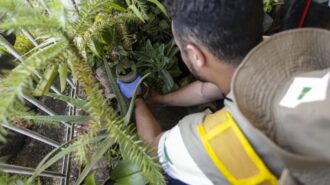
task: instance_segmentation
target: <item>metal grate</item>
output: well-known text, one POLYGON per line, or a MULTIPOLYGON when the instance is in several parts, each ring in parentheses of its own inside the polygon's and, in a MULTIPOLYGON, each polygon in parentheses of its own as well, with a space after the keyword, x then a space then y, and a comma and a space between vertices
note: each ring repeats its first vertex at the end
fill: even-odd
MULTIPOLYGON (((46 144, 53 147, 59 147, 61 144, 49 138, 34 131, 25 128, 21 128, 10 124, 3 124, 3 126, 9 130, 13 131, 31 138, 46 144)), ((61 178, 61 185, 67 185, 69 181, 70 173, 71 159, 69 154, 62 159, 62 167, 61 172, 47 171, 42 172, 40 175, 42 177, 61 178)), ((5 173, 19 174, 22 175, 32 175, 35 169, 27 167, 9 164, 2 163, 0 166, 1 171, 5 173)), ((38 100, 32 97, 28 96, 24 96, 24 99, 32 104, 37 107, 44 112, 49 115, 57 115, 51 109, 44 105, 38 100)), ((73 139, 75 124, 69 124, 62 122, 65 127, 65 143, 73 139)), ((73 83, 69 83, 70 85, 70 97, 75 98, 77 97, 77 89, 78 85, 74 86, 73 83)), ((69 108, 68 109, 67 115, 76 115, 77 111, 76 107, 70 104, 66 104, 69 108)), ((62 94, 54 87, 51 88, 56 94, 62 94)))

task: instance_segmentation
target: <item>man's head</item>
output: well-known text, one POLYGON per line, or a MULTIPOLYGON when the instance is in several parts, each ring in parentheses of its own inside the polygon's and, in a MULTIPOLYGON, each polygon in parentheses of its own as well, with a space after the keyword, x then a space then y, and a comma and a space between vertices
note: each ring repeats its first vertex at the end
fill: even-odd
MULTIPOLYGON (((262 31, 263 13, 262 0, 172 0, 166 0, 165 4, 170 12, 172 19, 173 31, 176 42, 180 49, 183 60, 193 74, 203 80, 215 83, 219 86, 217 80, 222 79, 219 72, 223 72, 218 69, 235 69, 247 53, 262 40, 262 31), (213 73, 219 74, 216 80, 213 73)), ((226 87, 219 87, 224 91, 228 91, 226 87)), ((228 85, 231 79, 224 79, 228 85)))

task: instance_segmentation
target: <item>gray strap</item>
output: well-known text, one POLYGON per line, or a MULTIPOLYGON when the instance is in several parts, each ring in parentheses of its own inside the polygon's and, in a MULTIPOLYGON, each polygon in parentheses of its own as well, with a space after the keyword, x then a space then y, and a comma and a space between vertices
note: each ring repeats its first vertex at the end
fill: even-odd
POLYGON ((179 126, 183 141, 192 158, 205 175, 206 175, 213 184, 218 185, 218 184, 225 185, 229 185, 228 181, 225 178, 219 171, 216 167, 206 151, 201 141, 197 132, 196 126, 202 123, 207 113, 203 112, 204 113, 198 113, 189 115, 184 118, 179 122, 179 126))
MULTIPOLYGON (((225 104, 226 108, 231 114, 233 118, 244 134, 247 138, 254 149, 260 157, 263 160, 265 164, 274 175, 278 177, 281 175, 282 171, 284 168, 284 164, 279 154, 275 152, 273 148, 272 148, 264 137, 260 137, 260 134, 257 133, 257 131, 241 113, 235 104, 235 100, 232 101, 234 102, 225 101, 225 104)), ((232 99, 232 93, 229 93, 228 97, 232 99)))

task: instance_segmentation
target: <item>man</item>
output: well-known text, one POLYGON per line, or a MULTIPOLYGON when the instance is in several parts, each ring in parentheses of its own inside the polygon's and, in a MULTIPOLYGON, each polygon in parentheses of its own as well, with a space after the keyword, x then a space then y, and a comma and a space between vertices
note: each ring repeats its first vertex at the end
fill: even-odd
POLYGON ((290 173, 285 173, 281 180, 281 184, 286 185, 297 185, 301 184, 316 185, 327 185, 330 181, 330 113, 330 44, 330 32, 325 30, 317 29, 301 29, 281 33, 262 43, 249 54, 237 70, 232 85, 232 89, 234 97, 234 101, 239 110, 255 129, 251 129, 251 133, 255 134, 268 141, 268 145, 272 147, 285 163, 286 170, 290 173), (267 71, 263 70, 268 67, 267 71))
MULTIPOLYGON (((135 115, 139 135, 152 146, 158 149, 159 157, 166 173, 172 178, 177 179, 187 184, 231 184, 242 181, 248 184, 276 184, 276 178, 282 171, 281 163, 276 156, 272 155, 270 150, 258 137, 250 136, 248 127, 244 123, 242 130, 238 132, 240 140, 236 141, 238 136, 229 134, 223 139, 216 138, 213 143, 221 147, 208 146, 207 143, 212 142, 214 138, 208 136, 221 134, 218 129, 213 130, 213 126, 217 125, 217 120, 221 122, 226 119, 226 112, 221 111, 213 115, 205 112, 189 115, 182 119, 177 126, 167 132, 163 133, 157 121, 149 110, 143 98, 136 98, 135 115), (204 131, 203 126, 209 127, 204 131), (244 140, 244 145, 239 141, 244 140), (226 153, 221 153, 220 149, 226 153)), ((184 62, 194 76, 202 82, 207 82, 215 85, 220 95, 222 94, 229 95, 231 80, 237 67, 248 52, 262 40, 263 5, 261 0, 248 1, 244 0, 175 0, 173 1, 165 1, 172 17, 173 34, 180 51, 184 62)), ((197 96, 201 95, 201 88, 197 88, 197 96)), ((193 96, 190 96, 191 101, 195 101, 193 96)), ((215 86, 210 86, 214 90, 215 86)), ((232 104, 229 99, 228 104, 232 104)))
MULTIPOLYGON (((308 2, 311 0, 294 0, 289 2, 288 1, 289 6, 283 23, 283 30, 293 29, 300 27, 316 27, 321 28, 330 29, 330 1, 326 0, 318 1, 319 2, 314 1, 308 2), (306 9, 308 13, 304 16, 304 10, 306 9)), ((165 105, 174 106, 190 106, 197 105, 210 102, 224 98, 224 95, 218 89, 214 84, 205 82, 196 81, 179 90, 175 92, 163 95, 153 92, 149 98, 147 99, 153 103, 157 103, 165 105)))

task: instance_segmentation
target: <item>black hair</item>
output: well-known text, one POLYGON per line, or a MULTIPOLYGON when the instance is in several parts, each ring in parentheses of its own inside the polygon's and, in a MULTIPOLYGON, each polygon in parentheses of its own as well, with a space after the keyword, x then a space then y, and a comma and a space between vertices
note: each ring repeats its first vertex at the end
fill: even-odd
POLYGON ((249 51, 259 43, 262 41, 262 28, 264 13, 262 0, 165 0, 165 5, 171 14, 175 33, 181 43, 185 45, 191 43, 196 44, 200 44, 207 48, 210 52, 218 58, 232 65, 238 65, 249 51))

